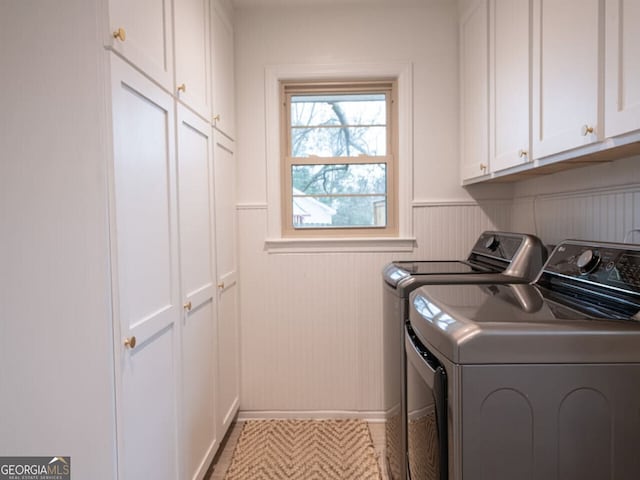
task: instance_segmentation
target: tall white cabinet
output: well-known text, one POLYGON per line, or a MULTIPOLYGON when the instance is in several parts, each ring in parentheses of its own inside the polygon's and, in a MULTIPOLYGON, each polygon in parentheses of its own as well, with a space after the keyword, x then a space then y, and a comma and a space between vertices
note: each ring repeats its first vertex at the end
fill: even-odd
POLYGON ((177 449, 179 444, 178 412, 180 332, 180 282, 177 223, 174 103, 171 97, 116 56, 111 56, 113 138, 112 211, 112 261, 116 350, 117 412, 121 478, 141 478, 149 474, 156 478, 175 478, 179 473, 177 449))
POLYGON ((213 153, 215 169, 215 217, 218 302, 218 372, 219 380, 218 403, 216 412, 218 429, 221 433, 227 431, 239 408, 240 396, 240 384, 239 327, 238 268, 236 244, 237 229, 236 196, 235 126, 234 90, 233 33, 232 12, 228 1, 217 0, 212 3, 211 22, 212 41, 211 45, 213 70, 212 81, 212 104, 214 132, 213 139, 213 153))
MULTIPOLYGON (((0 451, 8 455, 72 455, 72 477, 101 480, 154 478, 159 480, 202 479, 239 405, 238 321, 233 118, 233 91, 225 96, 225 131, 212 116, 214 75, 233 80, 233 35, 231 10, 226 2, 224 43, 215 44, 214 5, 223 0, 70 0, 63 6, 4 1, 0 6, 0 31, 5 45, 0 60, 11 72, 6 91, 0 92, 4 118, 10 120, 0 133, 7 162, 0 163, 2 206, 0 218, 6 235, 0 253, 3 267, 2 294, 3 320, 0 324, 1 383, 16 394, 0 398, 0 451), (232 72, 212 72, 214 45, 232 72)), ((218 97, 228 83, 218 84, 218 97)))

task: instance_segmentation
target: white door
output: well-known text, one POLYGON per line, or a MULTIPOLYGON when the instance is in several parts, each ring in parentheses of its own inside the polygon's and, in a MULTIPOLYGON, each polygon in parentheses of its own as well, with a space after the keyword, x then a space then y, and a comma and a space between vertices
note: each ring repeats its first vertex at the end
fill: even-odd
POLYGON ((531 34, 529 13, 531 0, 491 0, 490 5, 490 96, 490 160, 492 172, 526 163, 530 158, 530 108, 529 104, 530 82, 530 52, 531 34))
POLYGON ((173 59, 172 4, 171 0, 109 0, 109 30, 107 34, 106 45, 116 51, 158 82, 169 91, 173 91, 173 59))
POLYGON ((533 149, 536 159, 598 141, 603 132, 600 131, 598 106, 600 97, 600 49, 601 33, 599 9, 600 0, 535 0, 533 12, 533 80, 532 102, 533 106, 533 149))
POLYGON ((215 187, 216 238, 216 254, 218 297, 218 372, 219 378, 217 395, 218 403, 217 407, 219 434, 223 436, 232 421, 239 405, 239 341, 236 244, 237 221, 236 210, 236 168, 234 156, 234 144, 221 134, 215 131, 214 138, 215 187))
POLYGON ((640 2, 636 0, 607 0, 606 6, 605 93, 605 136, 608 137, 622 134, 640 129, 640 27, 640 2))
POLYGON ((212 4, 211 26, 212 44, 212 97, 214 126, 231 139, 235 139, 234 86, 234 66, 233 27, 228 13, 224 8, 221 1, 214 0, 212 4))
POLYGON ((211 154, 211 125, 182 106, 178 106, 178 173, 181 287, 184 308, 182 330, 182 431, 185 479, 203 478, 217 446, 215 408, 216 354, 216 293, 214 271, 213 172, 211 154))
POLYGON ((114 312, 120 327, 116 329, 117 389, 117 411, 120 478, 126 480, 146 478, 174 480, 178 477, 178 452, 177 387, 180 305, 178 293, 178 263, 175 182, 174 119, 173 99, 167 94, 117 57, 112 55, 113 146, 112 197, 112 237, 114 281, 114 312))
POLYGON ((461 99, 461 179, 465 180, 484 175, 489 173, 488 166, 489 153, 488 142, 488 125, 489 121, 488 108, 488 7, 487 0, 479 0, 472 3, 467 12, 463 14, 460 24, 461 99))
POLYGON ((210 58, 209 49, 210 45, 209 32, 209 0, 181 0, 174 3, 174 23, 175 27, 174 36, 175 40, 176 92, 182 102, 189 106, 205 118, 210 119, 210 58))

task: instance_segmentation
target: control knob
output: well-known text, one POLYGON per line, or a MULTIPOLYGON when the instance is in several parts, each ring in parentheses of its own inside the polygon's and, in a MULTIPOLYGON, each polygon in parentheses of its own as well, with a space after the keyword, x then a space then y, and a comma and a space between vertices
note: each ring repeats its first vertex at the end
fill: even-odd
POLYGON ((576 264, 581 274, 586 274, 590 273, 595 270, 598 265, 600 261, 599 255, 592 250, 588 249, 583 252, 576 260, 576 264))
POLYGON ((486 240, 485 245, 486 248, 491 251, 495 251, 498 247, 500 243, 499 239, 496 236, 492 235, 486 240))

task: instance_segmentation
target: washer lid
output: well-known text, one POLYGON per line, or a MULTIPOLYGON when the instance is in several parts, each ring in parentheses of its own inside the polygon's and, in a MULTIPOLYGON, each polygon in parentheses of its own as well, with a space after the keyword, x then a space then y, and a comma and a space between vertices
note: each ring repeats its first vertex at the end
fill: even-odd
POLYGON ((615 320, 603 313, 585 313, 546 297, 543 289, 528 284, 492 285, 429 285, 415 290, 410 298, 410 321, 413 328, 424 343, 456 364, 566 363, 640 362, 640 314, 615 320))

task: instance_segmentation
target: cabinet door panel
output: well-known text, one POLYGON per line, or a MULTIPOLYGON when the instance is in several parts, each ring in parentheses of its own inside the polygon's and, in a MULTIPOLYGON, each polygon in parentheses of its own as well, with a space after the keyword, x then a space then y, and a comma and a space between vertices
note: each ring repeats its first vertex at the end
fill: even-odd
POLYGON ((112 81, 114 161, 113 166, 113 227, 115 315, 119 318, 119 334, 117 356, 120 360, 118 399, 118 438, 122 456, 121 477, 128 480, 146 477, 173 479, 177 474, 177 417, 176 413, 177 383, 177 331, 180 312, 178 292, 178 277, 176 223, 174 124, 173 99, 117 57, 112 56, 112 81), (126 349, 123 343, 125 338, 137 340, 126 349))
POLYGON ((218 293, 218 375, 217 408, 219 435, 224 435, 234 417, 239 405, 239 332, 238 317, 236 241, 237 236, 236 203, 236 168, 233 151, 234 144, 217 131, 214 136, 215 194, 216 229, 216 256, 218 293))
POLYGON ((217 445, 215 415, 216 348, 215 327, 216 313, 214 275, 213 175, 211 157, 211 128, 209 124, 183 107, 178 108, 178 179, 181 276, 183 304, 190 306, 185 308, 182 332, 182 382, 183 392, 182 413, 182 427, 185 478, 199 478, 205 473, 217 445))
POLYGON ((215 127, 231 139, 235 139, 235 122, 234 99, 235 94, 234 71, 233 27, 220 1, 213 1, 211 22, 212 37, 212 97, 214 121, 215 127))
POLYGON ((216 258, 218 282, 220 283, 221 277, 237 272, 236 249, 236 230, 237 226, 236 213, 236 167, 233 149, 233 143, 217 132, 214 138, 215 190, 216 241, 216 258))
POLYGON ((179 99, 205 118, 209 120, 210 114, 209 35, 209 0, 181 0, 175 3, 174 10, 175 39, 176 51, 175 59, 176 69, 176 88, 184 84, 184 89, 178 91, 179 99))
POLYGON ((606 43, 605 56, 606 60, 605 73, 605 136, 615 136, 640 129, 640 30, 638 26, 640 22, 640 3, 636 0, 607 0, 606 7, 607 16, 606 25, 606 43))
POLYGON ((530 78, 530 30, 529 13, 531 0, 493 0, 491 6, 491 29, 492 34, 490 53, 490 106, 492 131, 490 140, 491 168, 493 172, 527 162, 530 152, 529 140, 530 110, 529 104, 530 78))
POLYGON ((239 333, 237 296, 238 290, 238 285, 235 279, 226 276, 225 288, 220 290, 219 302, 218 342, 219 356, 219 367, 218 404, 217 409, 218 423, 221 433, 227 431, 230 426, 239 407, 239 333))
POLYGON ((602 133, 598 121, 598 100, 600 96, 600 0, 538 0, 534 3, 533 82, 533 148, 536 159, 595 142, 602 133), (593 133, 583 132, 583 126, 593 128, 593 133))
POLYGON ((488 160, 489 156, 488 139, 488 125, 489 121, 488 110, 488 6, 486 0, 480 0, 475 3, 461 21, 460 33, 461 77, 461 172, 462 180, 480 176, 488 173, 488 160))
POLYGON ((173 43, 171 23, 172 17, 172 0, 109 0, 110 28, 108 46, 126 58, 169 91, 173 91, 173 43), (124 40, 113 37, 112 33, 121 28, 124 29, 126 36, 124 40))

